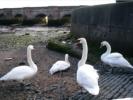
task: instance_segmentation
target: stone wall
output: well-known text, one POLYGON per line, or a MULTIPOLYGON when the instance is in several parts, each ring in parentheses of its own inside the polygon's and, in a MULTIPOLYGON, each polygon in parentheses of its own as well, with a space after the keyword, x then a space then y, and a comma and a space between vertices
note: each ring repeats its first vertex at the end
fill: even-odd
POLYGON ((66 15, 71 15, 71 12, 75 9, 80 7, 82 6, 51 6, 47 7, 33 7, 17 8, 10 8, 0 9, 0 19, 12 19, 17 15, 19 14, 23 17, 27 19, 32 19, 37 18, 35 17, 39 15, 42 14, 49 17, 51 19, 60 19, 66 15))
POLYGON ((117 51, 126 53, 127 54, 132 54, 133 56, 133 2, 129 2, 131 3, 121 3, 113 4, 101 5, 89 7, 85 7, 74 10, 72 14, 72 22, 71 31, 75 36, 80 37, 86 37, 89 43, 93 42, 99 45, 101 41, 105 40, 109 41, 113 48, 113 50, 117 50, 117 51))

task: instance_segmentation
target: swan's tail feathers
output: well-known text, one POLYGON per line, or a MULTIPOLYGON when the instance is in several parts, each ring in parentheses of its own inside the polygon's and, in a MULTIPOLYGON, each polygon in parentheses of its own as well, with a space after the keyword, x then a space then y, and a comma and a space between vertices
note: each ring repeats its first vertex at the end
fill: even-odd
POLYGON ((55 72, 51 69, 50 68, 49 72, 52 76, 54 73, 55 72))
POLYGON ((86 90, 88 90, 90 94, 94 95, 98 95, 99 93, 99 89, 100 91, 99 86, 98 86, 94 88, 90 88, 86 90))
POLYGON ((0 81, 12 80, 11 76, 10 78, 8 74, 3 76, 0 78, 0 81))
POLYGON ((133 66, 131 65, 128 66, 128 67, 133 69, 133 66))
POLYGON ((3 76, 3 77, 0 78, 0 81, 8 80, 8 78, 7 78, 3 76))

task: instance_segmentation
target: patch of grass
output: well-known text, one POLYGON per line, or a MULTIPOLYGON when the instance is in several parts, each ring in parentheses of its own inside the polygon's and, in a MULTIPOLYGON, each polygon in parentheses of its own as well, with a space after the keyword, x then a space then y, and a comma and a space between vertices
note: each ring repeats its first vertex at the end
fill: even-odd
POLYGON ((32 44, 40 40, 39 37, 34 37, 29 35, 17 36, 13 35, 10 35, 6 36, 0 36, 0 49, 12 48, 16 48, 29 45, 30 44, 32 44))
POLYGON ((79 58, 80 56, 79 52, 74 50, 75 49, 71 48, 73 47, 67 44, 61 43, 60 41, 53 39, 55 40, 51 40, 51 38, 48 42, 47 47, 49 49, 57 51, 63 53, 67 53, 72 56, 79 58))

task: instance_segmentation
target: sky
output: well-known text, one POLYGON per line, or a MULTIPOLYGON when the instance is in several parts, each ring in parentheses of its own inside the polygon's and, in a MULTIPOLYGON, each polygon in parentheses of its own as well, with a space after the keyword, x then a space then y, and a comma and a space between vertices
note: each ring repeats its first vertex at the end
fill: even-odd
POLYGON ((0 8, 13 8, 28 7, 36 7, 51 6, 70 6, 85 5, 96 5, 103 4, 114 3, 117 1, 115 0, 0 0, 0 8))

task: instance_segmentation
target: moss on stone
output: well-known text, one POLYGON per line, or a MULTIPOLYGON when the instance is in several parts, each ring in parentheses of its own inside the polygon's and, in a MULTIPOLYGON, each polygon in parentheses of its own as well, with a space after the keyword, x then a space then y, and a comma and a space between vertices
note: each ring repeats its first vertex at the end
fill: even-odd
POLYGON ((74 50, 70 44, 69 46, 66 42, 66 44, 59 42, 61 41, 55 40, 51 40, 51 38, 48 42, 47 47, 49 49, 57 51, 63 53, 67 53, 72 56, 80 58, 78 57, 80 57, 80 53, 79 52, 74 50))

